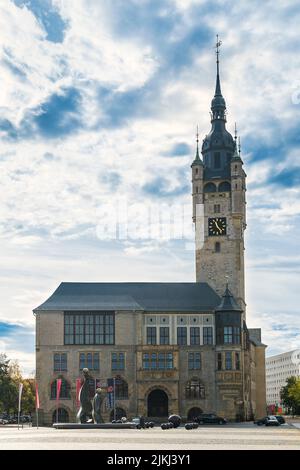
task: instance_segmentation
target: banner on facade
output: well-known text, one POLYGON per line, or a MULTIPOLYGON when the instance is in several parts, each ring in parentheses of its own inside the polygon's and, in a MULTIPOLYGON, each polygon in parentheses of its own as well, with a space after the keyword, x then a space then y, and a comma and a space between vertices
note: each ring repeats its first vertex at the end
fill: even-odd
POLYGON ((40 407, 39 395, 38 390, 38 386, 37 382, 35 382, 35 386, 36 402, 36 409, 39 409, 40 407))
POLYGON ((114 379, 112 378, 108 378, 107 381, 107 387, 108 405, 110 409, 114 408, 114 379))
POLYGON ((80 395, 81 384, 81 380, 82 379, 78 378, 76 380, 76 404, 78 408, 80 405, 80 399, 79 395, 80 395))
POLYGON ((61 389, 62 381, 62 379, 57 379, 57 389, 56 398, 57 402, 59 401, 61 389))

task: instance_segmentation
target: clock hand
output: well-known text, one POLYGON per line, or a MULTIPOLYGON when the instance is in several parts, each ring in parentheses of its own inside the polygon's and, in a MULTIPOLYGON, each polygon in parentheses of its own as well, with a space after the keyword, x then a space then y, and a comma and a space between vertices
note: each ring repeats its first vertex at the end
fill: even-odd
POLYGON ((222 232, 222 230, 219 226, 216 220, 215 223, 215 224, 220 233, 222 232))

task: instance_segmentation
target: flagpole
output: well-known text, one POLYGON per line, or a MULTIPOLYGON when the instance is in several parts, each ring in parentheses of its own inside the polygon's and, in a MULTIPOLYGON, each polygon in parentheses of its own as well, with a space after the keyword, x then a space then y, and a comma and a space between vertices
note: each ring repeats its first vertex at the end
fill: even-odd
POLYGON ((36 398, 35 403, 36 401, 36 416, 37 430, 39 425, 38 422, 38 410, 40 406, 39 400, 38 385, 36 380, 35 382, 35 386, 36 398))
POLYGON ((20 383, 19 386, 19 392, 18 409, 18 429, 19 431, 20 419, 21 402, 21 400, 23 387, 23 383, 20 383))
POLYGON ((116 399, 116 392, 115 390, 116 380, 114 376, 113 380, 114 396, 113 394, 114 398, 114 419, 116 422, 116 402, 115 397, 116 399))

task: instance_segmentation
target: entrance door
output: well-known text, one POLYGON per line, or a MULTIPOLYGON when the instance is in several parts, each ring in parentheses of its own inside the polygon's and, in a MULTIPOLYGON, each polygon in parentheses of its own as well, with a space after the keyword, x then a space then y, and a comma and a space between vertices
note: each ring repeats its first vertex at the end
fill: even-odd
POLYGON ((148 398, 148 417, 167 417, 168 415, 168 396, 163 390, 157 389, 149 393, 148 398))
POLYGON ((189 410, 187 417, 188 421, 192 421, 196 418, 201 414, 203 413, 203 410, 197 407, 194 407, 189 410))

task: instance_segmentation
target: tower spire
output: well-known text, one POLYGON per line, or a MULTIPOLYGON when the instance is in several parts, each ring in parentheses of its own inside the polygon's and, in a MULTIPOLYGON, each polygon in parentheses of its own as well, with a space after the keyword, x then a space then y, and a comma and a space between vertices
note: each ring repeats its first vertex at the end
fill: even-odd
POLYGON ((196 159, 197 159, 201 158, 199 156, 199 133, 198 126, 197 124, 196 135, 196 159))
POLYGON ((196 133, 196 155, 193 163, 192 166, 197 164, 203 166, 203 163, 200 157, 199 152, 199 131, 198 126, 197 124, 196 133))
POLYGON ((212 118, 212 122, 218 120, 223 121, 221 122, 226 122, 226 118, 225 114, 226 106, 225 101, 222 95, 220 81, 219 59, 220 49, 222 42, 217 34, 216 38, 216 42, 215 46, 216 54, 217 74, 216 79, 216 85, 214 97, 211 104, 212 118))
POLYGON ((216 83, 215 96, 222 96, 220 83, 219 68, 219 61, 220 47, 222 43, 222 41, 218 39, 220 38, 219 37, 217 33, 216 38, 217 39, 215 47, 216 51, 216 55, 217 71, 216 83))

